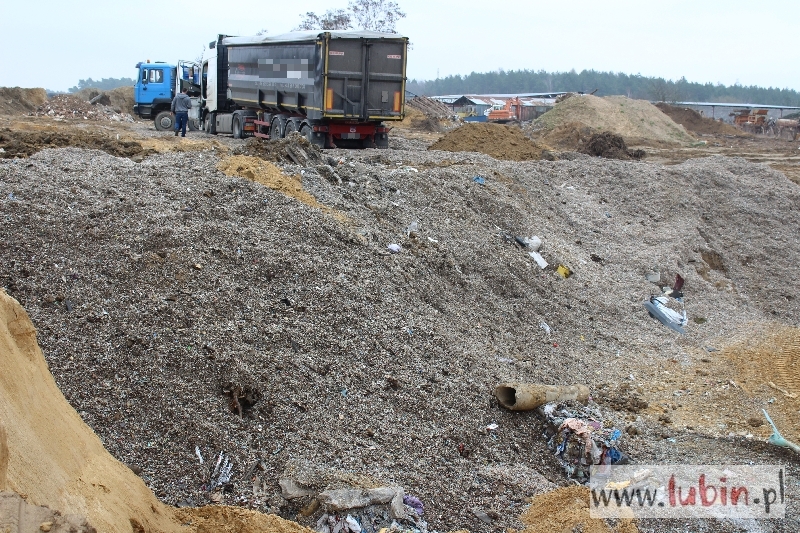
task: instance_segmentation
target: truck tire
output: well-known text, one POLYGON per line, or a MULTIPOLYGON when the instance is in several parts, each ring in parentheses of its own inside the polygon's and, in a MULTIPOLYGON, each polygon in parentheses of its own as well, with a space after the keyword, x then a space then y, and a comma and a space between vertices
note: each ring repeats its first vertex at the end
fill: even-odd
POLYGON ((173 129, 175 124, 174 117, 169 111, 162 111, 157 114, 154 120, 156 131, 169 131, 173 129))
POLYGON ((270 130, 270 140, 275 140, 283 138, 283 130, 282 125, 280 120, 276 118, 272 122, 270 130))
POLYGON ((242 121, 242 117, 239 115, 234 115, 232 122, 232 134, 233 138, 237 139, 241 139, 243 136, 242 121))
POLYGON ((303 125, 300 131, 300 134, 304 137, 311 143, 313 144, 313 132, 310 126, 306 125, 303 125))
POLYGON ((215 115, 214 113, 210 113, 206 115, 205 122, 205 132, 211 135, 216 135, 215 115))
POLYGON ((200 121, 197 119, 192 119, 188 120, 188 129, 191 131, 196 131, 200 130, 200 121))
POLYGON ((284 136, 288 138, 290 134, 298 131, 297 121, 291 120, 286 123, 286 124, 284 128, 284 136))

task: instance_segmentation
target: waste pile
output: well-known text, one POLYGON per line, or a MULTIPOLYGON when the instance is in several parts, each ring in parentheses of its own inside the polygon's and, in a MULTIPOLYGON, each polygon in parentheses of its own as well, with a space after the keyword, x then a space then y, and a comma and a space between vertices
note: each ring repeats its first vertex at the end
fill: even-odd
POLYGON ((86 88, 74 93, 74 96, 83 100, 109 107, 117 113, 123 113, 128 114, 132 113, 134 102, 134 87, 130 86, 124 86, 109 90, 102 90, 94 88, 86 88))
POLYGON ((296 132, 282 139, 267 141, 253 137, 246 140, 244 146, 235 148, 232 153, 258 157, 264 160, 274 162, 292 163, 304 167, 335 163, 335 159, 329 161, 323 156, 323 152, 315 145, 310 142, 303 136, 296 132))
POLYGON ((37 116, 47 116, 59 119, 67 118, 100 121, 125 122, 133 122, 134 120, 130 114, 116 111, 115 109, 107 105, 103 105, 99 103, 93 104, 72 95, 66 94, 57 94, 38 107, 34 113, 37 116))
POLYGON ((559 461, 567 478, 575 479, 582 483, 588 481, 591 465, 607 465, 628 464, 629 458, 620 448, 623 433, 619 428, 604 426, 602 413, 590 404, 585 406, 568 402, 566 403, 549 403, 539 409, 540 414, 548 421, 548 447, 559 461))
MULTIPOLYGON (((169 505, 236 504, 289 517, 319 528, 391 527, 390 501, 340 511, 324 507, 326 490, 391 488, 420 500, 428 530, 486 532, 517 527, 528 497, 564 482, 566 464, 578 475, 584 461, 614 457, 614 449, 635 459, 691 462, 722 456, 768 462, 777 448, 746 438, 744 430, 768 438, 768 428, 719 427, 713 418, 700 430, 698 421, 670 428, 656 418, 734 387, 694 372, 722 355, 705 349, 749 332, 754 323, 794 322, 800 311, 800 254, 797 186, 769 167, 736 158, 710 157, 670 166, 595 158, 575 152, 558 161, 496 159, 482 153, 428 150, 401 138, 393 150, 323 151, 321 160, 275 151, 272 165, 288 176, 302 175, 302 188, 327 210, 218 168, 223 158, 214 150, 152 154, 140 162, 77 148, 43 150, 25 159, 0 160, 0 284, 28 307, 53 375, 69 401, 119 460, 132 467, 161 500, 169 505), (498 382, 586 386, 596 398, 583 409, 568 403, 554 409, 547 439, 539 415, 505 409, 491 393, 498 382), (680 273, 692 291, 685 336, 676 334, 647 315, 641 301, 655 289, 642 273, 680 273), (286 468, 298 460, 356 477, 315 484, 286 468), (285 498, 279 480, 288 478, 314 491, 303 498, 285 498), (600 397, 621 391, 628 384, 625 406, 600 397), (691 384, 669 382, 684 368, 693 375, 691 384), (319 166, 330 166, 336 177, 324 175, 319 166), (360 510, 373 506, 375 520, 360 510), (586 434, 594 443, 586 456, 586 434)), ((778 409, 769 412, 788 439, 795 441, 778 409)))

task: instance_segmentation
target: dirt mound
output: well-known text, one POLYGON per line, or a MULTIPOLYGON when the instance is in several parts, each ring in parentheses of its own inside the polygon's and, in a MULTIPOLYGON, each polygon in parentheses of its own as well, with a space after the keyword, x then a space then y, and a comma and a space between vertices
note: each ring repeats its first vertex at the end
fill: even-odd
POLYGON ((22 88, 16 87, 12 88, 6 87, 0 87, 0 114, 25 114, 35 112, 38 107, 44 104, 47 100, 47 95, 45 90, 41 88, 22 88))
POLYGON ((466 124, 448 133, 435 143, 429 147, 429 150, 440 150, 454 152, 478 152, 486 154, 496 159, 520 161, 529 160, 538 160, 542 158, 542 152, 548 148, 539 144, 526 137, 518 127, 486 123, 476 123, 474 124, 466 124))
POLYGON ((594 129, 580 122, 567 122, 569 123, 560 124, 553 129, 545 132, 537 137, 546 144, 563 150, 580 150, 596 132, 594 129))
POLYGON ((304 166, 319 164, 323 163, 324 158, 320 149, 298 133, 294 133, 283 139, 265 141, 259 138, 252 137, 248 139, 242 149, 235 151, 235 154, 241 154, 256 157, 268 161, 280 163, 292 163, 304 166))
POLYGON ((622 96, 598 97, 590 95, 576 95, 555 105, 555 107, 534 121, 530 130, 544 134, 564 124, 579 122, 597 131, 608 131, 621 136, 630 144, 664 143, 669 144, 684 144, 692 142, 694 138, 683 128, 647 101, 631 99, 622 96))
POLYGON ((622 160, 634 159, 638 160, 643 158, 647 155, 643 150, 639 149, 633 151, 629 150, 623 138, 610 132, 607 131, 599 133, 593 134, 587 142, 581 151, 589 155, 611 159, 624 159, 622 160))
POLYGON ((673 106, 662 102, 654 105, 660 110, 667 115, 675 122, 681 125, 687 130, 693 133, 702 134, 716 134, 742 136, 746 136, 746 133, 729 124, 705 117, 695 110, 687 108, 673 106))
POLYGON ((614 526, 610 526, 604 519, 590 518, 589 499, 590 495, 588 487, 578 486, 567 486, 534 497, 529 508, 524 512, 521 518, 527 527, 518 533, 543 533, 564 532, 601 533, 637 533, 638 529, 631 519, 623 519, 616 522, 614 526))
POLYGON ((93 103, 111 107, 117 113, 132 114, 134 102, 134 88, 129 86, 124 87, 119 87, 109 91, 105 91, 94 88, 86 88, 73 94, 74 96, 82 100, 89 101, 99 98, 93 103))
POLYGON ((41 150, 49 148, 76 147, 101 150, 115 156, 126 157, 146 156, 151 151, 143 148, 141 144, 135 141, 121 140, 98 133, 77 130, 71 131, 22 131, 5 128, 0 130, 0 158, 12 158, 27 157, 41 150))

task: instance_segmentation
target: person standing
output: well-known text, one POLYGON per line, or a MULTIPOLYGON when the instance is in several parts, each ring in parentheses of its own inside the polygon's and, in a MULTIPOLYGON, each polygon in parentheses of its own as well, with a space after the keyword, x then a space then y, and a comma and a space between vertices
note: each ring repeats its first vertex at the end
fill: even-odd
POLYGON ((181 131, 181 136, 186 137, 186 129, 188 121, 188 112, 192 106, 192 102, 187 93, 189 88, 184 87, 178 95, 176 95, 171 104, 171 112, 173 113, 175 120, 175 136, 178 136, 179 130, 181 131))

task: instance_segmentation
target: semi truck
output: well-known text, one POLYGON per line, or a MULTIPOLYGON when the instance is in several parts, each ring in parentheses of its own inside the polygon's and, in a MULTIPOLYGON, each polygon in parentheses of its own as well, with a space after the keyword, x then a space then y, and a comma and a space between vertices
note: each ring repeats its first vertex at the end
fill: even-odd
POLYGON ((228 133, 237 138, 254 136, 266 139, 280 139, 296 131, 321 148, 344 147, 367 147, 388 148, 388 126, 383 122, 403 120, 405 111, 406 61, 408 38, 395 34, 364 31, 315 31, 311 30, 272 36, 235 37, 221 35, 209 44, 201 64, 199 121, 208 134, 228 133))
POLYGON ((200 126, 200 94, 201 94, 199 65, 190 61, 181 60, 174 64, 170 64, 159 61, 152 63, 148 60, 136 64, 138 72, 137 82, 134 88, 134 114, 144 119, 153 119, 157 130, 165 132, 174 128, 174 117, 170 111, 172 99, 184 88, 188 88, 188 94, 192 100, 193 106, 189 113, 189 129, 198 130, 200 126))

